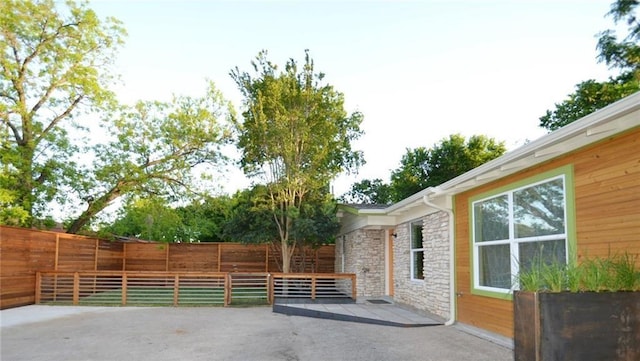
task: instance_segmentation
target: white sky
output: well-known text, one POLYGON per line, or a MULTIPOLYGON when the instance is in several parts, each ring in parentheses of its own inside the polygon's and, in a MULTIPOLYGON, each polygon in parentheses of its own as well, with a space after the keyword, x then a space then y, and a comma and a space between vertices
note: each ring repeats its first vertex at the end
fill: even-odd
MULTIPOLYGON (((360 110, 365 116, 362 128, 366 133, 354 146, 364 152, 367 163, 356 176, 341 176, 334 184, 336 196, 346 192, 353 182, 366 178, 380 178, 388 182, 391 169, 396 169, 407 148, 430 147, 454 133, 466 135, 483 134, 505 142, 509 151, 544 134, 537 118, 571 92, 577 83, 591 78, 602 80, 610 74, 605 65, 596 63, 596 33, 613 27, 613 20, 605 16, 614 0, 446 1, 204 1, 148 1, 102 0, 90 4, 100 17, 113 16, 123 21, 129 35, 119 55, 115 71, 121 75, 124 86, 117 88, 120 99, 129 103, 139 99, 169 100, 172 94, 203 95, 207 79, 213 80, 226 97, 239 107, 242 97, 228 74, 236 66, 250 71, 250 63, 261 49, 267 49, 273 62, 282 66, 289 57, 303 62, 304 49, 310 49, 317 70, 325 73, 327 82, 345 94, 347 111, 360 110)), ((221 179, 224 189, 230 192, 248 185, 238 169, 221 179)))

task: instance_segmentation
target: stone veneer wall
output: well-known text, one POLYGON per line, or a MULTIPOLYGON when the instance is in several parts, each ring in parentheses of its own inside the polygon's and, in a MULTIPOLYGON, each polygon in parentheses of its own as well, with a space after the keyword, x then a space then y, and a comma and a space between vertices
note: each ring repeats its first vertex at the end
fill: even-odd
POLYGON ((394 243, 394 296, 395 300, 429 312, 445 318, 449 317, 450 308, 449 301, 449 229, 449 218, 446 212, 442 211, 425 216, 421 219, 423 223, 424 271, 424 281, 411 280, 410 235, 410 226, 411 222, 398 225, 395 230, 396 236, 394 243))
POLYGON ((336 241, 336 252, 335 269, 337 272, 341 271, 342 263, 342 244, 344 241, 344 272, 356 274, 357 297, 374 297, 384 295, 385 257, 385 251, 384 247, 385 237, 385 230, 368 230, 360 229, 341 236, 336 241))

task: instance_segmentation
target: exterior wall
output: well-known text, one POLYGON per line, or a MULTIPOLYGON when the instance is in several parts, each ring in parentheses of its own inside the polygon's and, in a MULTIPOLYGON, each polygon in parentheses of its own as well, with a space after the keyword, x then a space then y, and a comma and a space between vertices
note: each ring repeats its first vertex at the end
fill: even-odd
POLYGON ((480 296, 471 293, 471 278, 469 214, 469 199, 475 195, 567 165, 573 165, 574 181, 573 185, 575 197, 575 216, 578 259, 627 252, 631 255, 640 255, 640 151, 640 128, 636 128, 621 135, 604 140, 592 146, 582 149, 535 167, 455 196, 456 281, 457 303, 457 321, 465 323, 513 338, 513 306, 511 300, 480 296))
POLYGON ((343 248, 344 250, 344 272, 356 274, 357 297, 375 297, 384 295, 385 287, 385 249, 384 245, 385 239, 385 230, 378 229, 373 230, 360 229, 343 235, 336 240, 336 263, 335 267, 336 271, 342 271, 343 248))
POLYGON ((394 300, 448 319, 450 309, 449 300, 449 220, 446 212, 438 212, 422 217, 423 227, 424 271, 424 281, 411 280, 410 227, 411 222, 400 225, 395 229, 396 235, 393 246, 394 256, 394 300))

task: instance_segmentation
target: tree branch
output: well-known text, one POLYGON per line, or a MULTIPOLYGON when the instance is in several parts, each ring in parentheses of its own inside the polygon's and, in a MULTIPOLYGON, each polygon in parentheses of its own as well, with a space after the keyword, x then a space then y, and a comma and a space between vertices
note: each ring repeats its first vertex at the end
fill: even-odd
POLYGON ((41 134, 37 139, 35 144, 39 143, 44 136, 46 134, 54 127, 63 119, 68 116, 83 98, 85 96, 81 95, 76 98, 68 108, 61 114, 55 117, 50 123, 45 130, 44 129, 41 134))

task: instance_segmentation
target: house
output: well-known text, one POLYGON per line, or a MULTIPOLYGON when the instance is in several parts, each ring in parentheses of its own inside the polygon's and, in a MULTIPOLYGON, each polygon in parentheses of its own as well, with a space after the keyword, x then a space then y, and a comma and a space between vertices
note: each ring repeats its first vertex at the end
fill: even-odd
POLYGON ((358 297, 392 296, 396 302, 407 304, 442 317, 449 324, 458 323, 491 335, 500 335, 508 339, 513 336, 513 315, 512 292, 518 268, 540 259, 578 259, 626 252, 639 257, 635 260, 640 263, 640 93, 636 93, 440 185, 426 189, 390 206, 340 205, 341 230, 336 242, 336 270, 357 274, 358 297))

